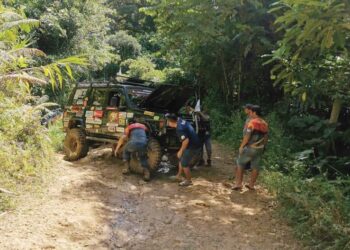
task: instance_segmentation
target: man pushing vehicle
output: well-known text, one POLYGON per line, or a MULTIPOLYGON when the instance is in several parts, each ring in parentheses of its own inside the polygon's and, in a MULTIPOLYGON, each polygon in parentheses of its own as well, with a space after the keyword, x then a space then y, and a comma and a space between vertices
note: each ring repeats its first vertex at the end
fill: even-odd
POLYGON ((176 132, 181 142, 181 146, 177 154, 177 156, 180 160, 178 168, 178 174, 174 177, 178 180, 182 180, 182 171, 185 175, 185 180, 178 184, 183 187, 192 185, 190 166, 192 159, 196 157, 200 154, 201 147, 202 145, 200 140, 194 129, 190 123, 177 117, 177 115, 173 114, 166 114, 167 121, 169 127, 176 128, 176 132))
POLYGON ((134 119, 129 120, 129 126, 125 130, 125 134, 119 139, 118 144, 115 150, 115 154, 117 154, 122 146, 127 142, 124 148, 123 155, 123 160, 126 166, 127 167, 123 170, 123 174, 130 174, 130 161, 133 153, 137 153, 138 157, 143 168, 143 178, 146 182, 150 180, 150 173, 148 161, 147 156, 147 150, 148 140, 146 132, 148 128, 143 124, 136 122, 134 119))

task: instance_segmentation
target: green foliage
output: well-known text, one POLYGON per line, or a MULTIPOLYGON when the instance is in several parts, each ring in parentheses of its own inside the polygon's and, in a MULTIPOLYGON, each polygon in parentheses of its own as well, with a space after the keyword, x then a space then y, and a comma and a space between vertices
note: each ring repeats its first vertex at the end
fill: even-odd
MULTIPOLYGON (((44 170, 48 167, 51 162, 53 152, 51 146, 46 129, 40 123, 40 111, 33 106, 26 104, 29 95, 24 85, 17 85, 9 84, 5 86, 2 84, 0 94, 0 159, 1 163, 0 170, 0 187, 6 188, 14 192, 19 192, 23 191, 24 187, 28 187, 38 180, 44 170)), ((7 208, 11 203, 10 197, 5 194, 0 194, 0 210, 7 208)))
POLYGON ((269 140, 266 151, 263 158, 263 162, 266 169, 270 171, 280 171, 285 173, 289 173, 293 170, 292 168, 293 162, 292 164, 293 157, 298 150, 302 150, 295 138, 286 132, 285 123, 280 118, 277 113, 271 113, 265 118, 269 125, 269 140))
POLYGON ((350 236, 349 232, 350 220, 350 192, 349 185, 350 179, 344 179, 331 182, 321 177, 305 179, 297 175, 284 175, 279 172, 269 172, 264 175, 264 181, 271 191, 276 193, 279 201, 282 216, 287 219, 293 225, 298 236, 312 249, 350 249, 350 236))
POLYGON ((211 109, 210 114, 212 124, 214 124, 212 131, 213 136, 222 142, 234 149, 238 150, 240 142, 243 136, 243 128, 245 119, 241 112, 236 112, 231 115, 222 115, 222 113, 215 109, 211 109))
POLYGON ((57 1, 47 0, 16 0, 13 5, 22 7, 27 15, 40 21, 40 26, 36 35, 38 47, 46 53, 52 55, 56 58, 73 54, 85 54, 88 58, 89 63, 92 70, 100 70, 108 63, 118 60, 118 56, 112 53, 112 48, 108 43, 109 32, 112 21, 110 17, 115 13, 106 5, 104 0, 96 0, 92 1, 78 0, 57 1))
POLYGON ((129 76, 147 80, 150 80, 156 82, 160 82, 164 81, 165 77, 165 75, 162 71, 155 69, 156 65, 149 58, 145 57, 140 57, 136 59, 129 59, 125 61, 121 64, 121 67, 127 69, 127 72, 126 72, 129 76))
MULTIPOLYGON (((16 10, 4 7, 0 3, 0 42, 2 58, 0 65, 0 157, 1 164, 0 169, 0 187, 6 188, 16 192, 20 192, 39 180, 42 173, 49 165, 53 156, 53 152, 46 129, 40 123, 41 117, 41 106, 36 104, 36 98, 31 95, 31 86, 36 84, 43 85, 51 82, 52 86, 62 86, 65 78, 73 78, 71 65, 86 65, 86 60, 82 57, 70 57, 52 62, 48 60, 45 53, 37 49, 27 47, 31 40, 27 36, 31 29, 37 25, 37 21, 27 19, 23 16, 17 13, 16 10)), ((0 193, 0 210, 8 208, 12 201, 6 194, 0 193)))
POLYGON ((116 53, 120 55, 122 61, 127 59, 130 58, 134 58, 140 55, 141 53, 141 46, 137 40, 137 39, 132 36, 128 35, 125 31, 119 31, 115 33, 116 34, 110 36, 109 39, 108 43, 114 48, 116 53))
POLYGON ((50 137, 50 142, 51 146, 56 152, 63 151, 63 143, 65 136, 65 134, 63 130, 63 125, 61 120, 60 120, 49 126, 48 133, 49 139, 50 137))
POLYGON ((216 88, 220 90, 221 98, 226 104, 238 104, 244 96, 249 95, 259 99, 267 98, 275 96, 272 89, 268 74, 269 69, 261 65, 262 60, 260 56, 271 51, 274 38, 272 34, 270 24, 272 16, 266 12, 270 1, 204 1, 192 0, 188 1, 170 0, 155 1, 153 6, 147 6, 142 10, 147 14, 152 15, 155 19, 158 30, 157 38, 162 46, 162 52, 166 59, 187 72, 193 72, 203 90, 216 88))
POLYGON ((149 0, 106 0, 111 9, 115 9, 117 14, 113 15, 114 23, 117 24, 118 30, 125 30, 129 31, 132 36, 139 37, 147 34, 153 33, 156 28, 152 18, 141 11, 140 12, 140 8, 150 6, 149 0))
POLYGON ((276 19, 275 23, 283 34, 282 38, 278 43, 278 48, 274 50, 270 61, 276 63, 271 72, 272 76, 276 84, 282 84, 286 92, 299 97, 301 101, 313 106, 315 106, 323 100, 329 103, 330 99, 347 101, 350 93, 349 82, 349 48, 350 27, 349 23, 350 11, 350 5, 348 0, 333 0, 329 1, 309 0, 293 1, 295 0, 282 0, 275 3, 271 11, 276 14, 276 19))

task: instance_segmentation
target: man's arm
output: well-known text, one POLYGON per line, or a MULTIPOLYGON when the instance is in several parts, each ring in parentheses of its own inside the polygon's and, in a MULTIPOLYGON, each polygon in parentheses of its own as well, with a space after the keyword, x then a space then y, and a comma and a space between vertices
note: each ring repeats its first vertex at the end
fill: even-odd
POLYGON ((127 140, 129 138, 125 135, 123 135, 118 141, 118 143, 114 153, 116 155, 119 151, 120 149, 124 144, 127 140))
POLYGON ((263 144, 265 148, 268 142, 268 137, 269 139, 268 134, 266 134, 265 136, 264 134, 263 143, 263 144))
POLYGON ((239 151, 240 155, 243 151, 243 148, 246 146, 249 141, 251 137, 251 133, 247 133, 243 138, 243 139, 240 146, 239 151))
POLYGON ((182 141, 181 147, 178 152, 177 155, 178 158, 181 158, 183 154, 183 153, 188 146, 189 142, 189 140, 187 137, 186 139, 182 141))
POLYGON ((210 116, 202 112, 197 112, 201 117, 204 121, 209 121, 210 117, 210 116))

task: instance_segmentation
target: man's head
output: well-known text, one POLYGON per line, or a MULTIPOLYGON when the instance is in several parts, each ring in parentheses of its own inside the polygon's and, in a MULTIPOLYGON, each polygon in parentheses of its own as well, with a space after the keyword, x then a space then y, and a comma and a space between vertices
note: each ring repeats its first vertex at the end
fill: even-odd
POLYGON ((250 114, 251 116, 252 110, 254 106, 253 104, 245 104, 243 107, 245 114, 249 116, 250 114))
POLYGON ((194 110, 190 105, 186 105, 185 110, 186 114, 192 114, 192 113, 194 110))
POLYGON ((169 127, 176 128, 177 126, 177 120, 178 118, 176 114, 171 113, 169 114, 169 113, 165 115, 165 116, 167 120, 167 124, 169 127))
POLYGON ((128 121, 129 126, 130 125, 136 123, 140 122, 139 121, 139 118, 133 117, 134 118, 129 118, 128 121))
POLYGON ((261 108, 259 105, 253 105, 252 109, 251 110, 253 114, 253 115, 260 116, 261 116, 261 111, 262 113, 261 108))

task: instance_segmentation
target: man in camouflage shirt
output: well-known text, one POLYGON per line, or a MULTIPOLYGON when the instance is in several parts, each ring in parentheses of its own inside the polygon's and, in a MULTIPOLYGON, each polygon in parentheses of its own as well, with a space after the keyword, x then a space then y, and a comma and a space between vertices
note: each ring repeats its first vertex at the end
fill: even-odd
POLYGON ((239 149, 239 156, 237 160, 237 166, 235 178, 235 185, 233 189, 238 191, 242 189, 243 176, 245 167, 249 164, 252 169, 251 178, 249 184, 245 186, 250 190, 254 190, 255 183, 258 176, 261 165, 260 164, 261 157, 263 153, 268 140, 268 124, 260 116, 261 110, 259 106, 255 105, 251 107, 251 110, 247 109, 248 118, 245 125, 244 132, 244 136, 241 145, 239 149))

